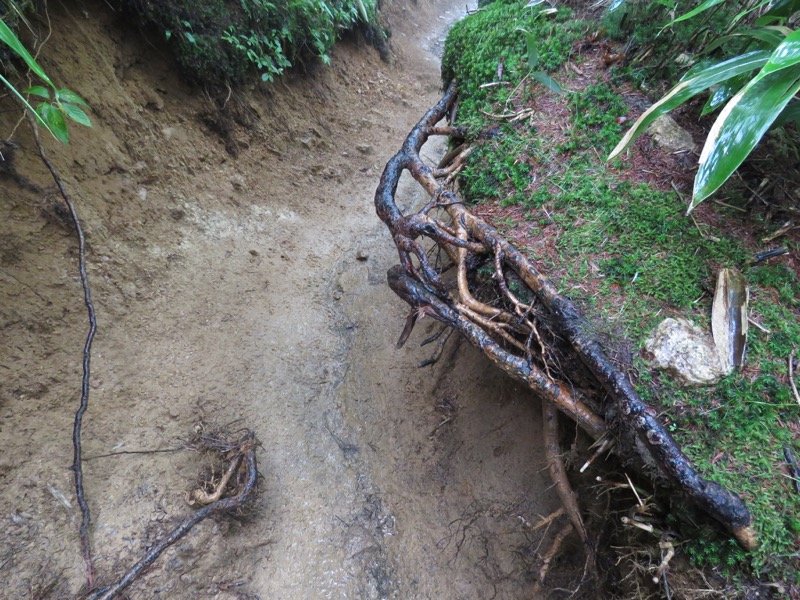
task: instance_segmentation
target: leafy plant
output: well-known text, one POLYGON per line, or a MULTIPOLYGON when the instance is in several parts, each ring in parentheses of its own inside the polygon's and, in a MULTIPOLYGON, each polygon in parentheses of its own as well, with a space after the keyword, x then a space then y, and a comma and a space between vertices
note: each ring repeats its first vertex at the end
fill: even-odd
POLYGON ((377 21, 377 0, 288 0, 281 2, 262 0, 209 0, 202 2, 187 0, 170 0, 143 3, 136 0, 117 0, 118 4, 126 6, 143 22, 161 31, 175 54, 184 74, 191 82, 205 86, 236 85, 246 80, 255 68, 263 81, 271 81, 293 65, 315 55, 326 64, 330 60, 328 55, 340 32, 362 24, 368 27, 374 38, 386 39, 377 21))
MULTIPOLYGON (((552 89, 559 85, 548 75, 562 65, 584 26, 583 22, 575 19, 571 10, 562 8, 554 15, 540 6, 529 6, 516 0, 497 0, 479 11, 456 23, 449 32, 442 61, 442 79, 444 83, 457 79, 462 99, 458 113, 458 123, 474 129, 483 128, 487 122, 486 113, 496 112, 495 106, 504 104, 517 86, 528 76, 552 89), (502 80, 510 85, 484 85, 493 82, 502 63, 502 80), (542 18, 550 13, 552 18, 542 18)), ((524 84, 520 89, 526 91, 524 84)))
MULTIPOLYGON (((540 63, 539 53, 536 46, 537 41, 537 37, 534 33, 523 30, 526 34, 526 40, 528 63, 530 70, 528 76, 548 88, 557 93, 562 93, 561 87, 555 80, 542 70, 538 70, 540 63)), ((528 3, 527 7, 535 7, 534 16, 542 16, 557 14, 557 9, 550 7, 548 8, 544 7, 544 0, 534 0, 528 3)))
MULTIPOLYGON (((745 160, 767 131, 785 110, 800 89, 800 30, 792 30, 785 25, 796 12, 799 4, 796 0, 778 1, 752 24, 716 39, 705 48, 705 53, 717 50, 727 42, 744 40, 752 49, 721 61, 700 63, 691 69, 676 86, 642 115, 610 154, 609 160, 619 156, 646 128, 653 120, 706 90, 713 90, 702 114, 710 112, 725 104, 710 131, 701 154, 689 212, 721 186, 745 160)), ((724 0, 706 0, 697 8, 673 21, 675 23, 692 18, 724 0)), ((742 11, 732 19, 735 24, 748 13, 767 4, 764 0, 755 7, 742 11)))
POLYGON ((8 46, 47 86, 35 85, 21 92, 0 73, 0 79, 9 89, 51 134, 62 143, 67 143, 69 138, 66 118, 91 128, 91 122, 84 109, 89 107, 77 93, 67 89, 59 89, 53 82, 4 21, 0 20, 0 40, 8 46), (42 98, 34 109, 22 93, 42 98))

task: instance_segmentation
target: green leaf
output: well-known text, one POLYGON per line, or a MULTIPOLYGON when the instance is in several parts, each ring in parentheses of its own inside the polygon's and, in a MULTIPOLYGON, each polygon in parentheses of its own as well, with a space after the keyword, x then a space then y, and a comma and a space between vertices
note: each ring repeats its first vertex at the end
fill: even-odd
POLYGON ((23 94, 24 93, 41 97, 45 99, 50 99, 50 93, 49 89, 43 86, 33 86, 23 90, 23 94))
POLYGON ((732 23, 738 23, 738 21, 752 12, 759 10, 765 6, 770 4, 773 0, 762 0, 754 5, 747 6, 732 19, 732 23))
POLYGON ((530 33, 526 33, 526 37, 528 60, 528 64, 530 69, 534 69, 538 66, 539 62, 539 57, 538 52, 536 48, 536 40, 534 35, 530 33))
POLYGON ((767 63, 756 77, 758 79, 779 70, 796 65, 800 62, 800 30, 796 30, 786 37, 782 43, 774 50, 767 63))
POLYGON ((757 50, 727 60, 712 66, 692 71, 692 76, 683 80, 644 113, 637 120, 610 154, 608 161, 620 155, 649 125, 652 121, 703 91, 722 82, 761 67, 770 59, 770 52, 762 50, 757 50))
POLYGON ((771 125, 771 129, 782 126, 790 122, 800 124, 800 101, 796 100, 789 102, 781 113, 771 125))
POLYGON ((88 127, 92 127, 92 124, 87 114, 82 108, 70 103, 61 103, 60 106, 66 116, 80 124, 88 127))
POLYGON ((769 9, 765 15, 787 18, 800 9, 800 2, 797 0, 776 0, 770 5, 769 9))
POLYGON ((716 90, 711 93, 701 113, 701 117, 715 111, 732 98, 747 82, 748 78, 747 73, 743 75, 733 78, 719 84, 716 90))
POLYGON ((717 5, 721 3, 726 0, 706 0, 694 9, 687 13, 675 19, 666 25, 668 27, 677 23, 691 18, 704 11, 717 5))
POLYGON ((55 137, 55 135, 50 129, 48 125, 36 111, 34 108, 7 79, 0 74, 0 79, 21 102, 27 109, 29 109, 39 122, 55 137))
POLYGON ((361 18, 365 24, 370 22, 368 11, 363 1, 363 0, 354 0, 357 6, 360 13, 361 18))
POLYGON ((62 89, 57 91, 56 98, 59 101, 66 102, 83 106, 89 108, 88 104, 82 99, 79 95, 72 91, 67 89, 62 89))
POLYGON ((13 32, 5 23, 4 21, 0 20, 0 40, 8 45, 19 57, 23 59, 30 69, 41 79, 52 87, 55 87, 50 79, 13 32))
POLYGON ((784 108, 800 89, 800 69, 783 68, 755 78, 727 104, 712 127, 701 155, 699 167, 695 180, 693 198, 688 212, 719 188, 739 166, 749 154, 784 108))
POLYGON ((36 111, 45 123, 55 138, 63 143, 68 143, 68 132, 63 113, 55 106, 49 103, 43 102, 38 105, 36 111))
POLYGON ((719 37, 704 47, 701 54, 710 54, 715 50, 721 47, 728 42, 738 38, 745 38, 750 37, 765 43, 766 49, 773 50, 792 32, 789 28, 774 26, 769 27, 760 27, 747 29, 737 33, 719 37))
POLYGON ((530 73, 531 78, 535 80, 553 91, 560 94, 564 92, 563 91, 559 84, 552 78, 543 72, 539 71, 534 71, 530 73))

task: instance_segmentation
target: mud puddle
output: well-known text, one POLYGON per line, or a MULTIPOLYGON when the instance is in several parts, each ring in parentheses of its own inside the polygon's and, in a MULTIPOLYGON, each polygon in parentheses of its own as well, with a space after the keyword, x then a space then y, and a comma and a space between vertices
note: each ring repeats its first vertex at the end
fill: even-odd
MULTIPOLYGON (((186 494, 194 485, 204 459, 188 451, 101 456, 113 452, 179 448, 194 431, 250 427, 261 441, 259 495, 241 516, 201 524, 131 588, 130 598, 521 598, 532 588, 544 533, 530 526, 559 505, 544 468, 538 403, 464 344, 451 340, 437 365, 417 368, 433 349, 417 345, 433 331, 424 319, 403 350, 393 348, 408 312, 385 284, 385 272, 397 259, 392 242, 374 213, 371 197, 384 164, 439 93, 437 50, 449 23, 464 13, 462 2, 422 1, 390 6, 397 62, 387 66, 365 45, 346 41, 335 50, 331 67, 287 78, 267 91, 253 89, 246 98, 254 123, 236 132, 240 153, 232 158, 207 126, 208 100, 179 82, 163 55, 98 1, 53 8, 52 18, 71 26, 56 29, 42 56, 48 71, 86 97, 94 107, 95 129, 75 132, 70 146, 50 149, 89 231, 90 271, 100 327, 94 350, 91 398, 84 428, 85 479, 93 517, 93 545, 101 581, 117 576, 187 513, 186 494)), ((74 240, 26 131, 18 130, 14 168, 42 190, 35 194, 4 178, 7 199, 0 204, 0 332, 0 449, 0 586, 8 597, 75 597, 84 580, 77 535, 78 513, 72 492, 70 431, 78 398, 85 317, 76 273, 74 240)), ((407 181, 398 196, 407 207, 423 200, 407 181)), ((4 131, 11 131, 14 116, 4 112, 4 131)), ((432 160, 441 149, 425 148, 432 160)))

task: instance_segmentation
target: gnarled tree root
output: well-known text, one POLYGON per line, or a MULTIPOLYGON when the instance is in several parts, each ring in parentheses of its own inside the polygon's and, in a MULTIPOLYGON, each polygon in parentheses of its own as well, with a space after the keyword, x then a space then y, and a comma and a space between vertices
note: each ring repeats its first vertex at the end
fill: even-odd
POLYGON ((739 497, 715 483, 703 479, 649 407, 639 397, 625 374, 614 366, 597 341, 587 331, 584 321, 571 301, 557 293, 552 283, 520 252, 485 221, 469 212, 449 186, 450 179, 440 183, 435 176, 442 174, 422 161, 418 152, 430 136, 446 133, 465 139, 465 132, 457 127, 437 127, 456 101, 456 87, 452 83, 442 98, 410 132, 399 152, 388 161, 375 195, 376 212, 390 230, 402 263, 388 271, 388 284, 414 310, 401 339, 406 339, 418 317, 428 315, 452 327, 508 374, 525 383, 545 401, 552 403, 595 439, 607 433, 638 440, 639 444, 616 444, 617 452, 634 453, 640 464, 654 466, 658 474, 725 526, 746 549, 755 548, 756 541, 749 511, 739 497), (538 335, 536 311, 541 312, 557 336, 567 339, 574 353, 593 375, 598 391, 604 390, 614 402, 595 410, 575 393, 572 386, 552 377, 543 347, 536 353, 530 345, 538 335), (394 200, 402 171, 407 169, 432 199, 417 213, 403 214, 394 200), (478 298, 464 274, 476 260, 493 266, 496 297, 490 300, 478 298), (444 281, 445 270, 434 263, 420 241, 426 237, 455 262, 458 283, 444 281), (514 275, 535 297, 526 305, 511 293, 506 279, 514 275))
MULTIPOLYGON (((101 589, 95 591, 85 600, 110 600, 116 597, 139 577, 165 550, 183 537, 196 525, 210 516, 235 510, 242 506, 250 496, 255 488, 257 480, 257 465, 255 451, 258 442, 252 432, 246 432, 237 442, 227 445, 231 461, 226 472, 225 483, 216 485, 218 493, 213 495, 217 498, 191 515, 162 539, 122 577, 114 583, 101 589), (239 474, 237 493, 233 496, 222 498, 222 493, 236 470, 239 474)), ((210 498, 203 493, 204 500, 210 498)))

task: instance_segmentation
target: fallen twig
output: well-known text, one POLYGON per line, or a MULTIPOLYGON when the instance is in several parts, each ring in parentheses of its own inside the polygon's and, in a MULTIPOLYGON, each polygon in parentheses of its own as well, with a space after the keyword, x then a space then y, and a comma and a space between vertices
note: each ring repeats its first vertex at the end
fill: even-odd
POLYGON ((83 458, 83 462, 87 462, 93 460, 124 455, 154 454, 159 453, 175 453, 186 449, 179 447, 177 448, 147 450, 141 450, 119 451, 85 457, 83 458))
POLYGON ((240 507, 244 504, 254 489, 257 481, 257 466, 255 452, 257 442, 253 433, 249 432, 236 444, 238 448, 231 460, 231 464, 239 465, 243 463, 245 470, 245 476, 238 493, 234 496, 217 500, 192 514, 160 541, 118 581, 111 585, 96 591, 85 600, 109 600, 115 597, 126 588, 169 547, 186 535, 193 527, 211 515, 230 511, 240 507))
POLYGON ((74 473, 76 496, 81 510, 82 518, 79 533, 82 554, 86 564, 88 589, 94 587, 94 573, 89 534, 91 519, 89 506, 86 499, 83 481, 81 435, 82 418, 88 407, 89 395, 91 348, 97 327, 95 311, 92 301, 86 265, 86 247, 84 235, 76 209, 55 167, 48 157, 40 138, 38 126, 34 118, 28 114, 39 156, 50 172, 67 206, 77 233, 79 244, 79 272, 84 295, 84 300, 88 313, 89 326, 83 351, 83 370, 80 403, 75 415, 73 429, 73 440, 74 458, 72 468, 74 473))
POLYGON ((797 388, 794 378, 794 366, 793 362, 794 356, 794 349, 790 353, 788 360, 788 376, 790 384, 794 397, 798 404, 800 404, 800 395, 797 388))

